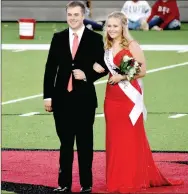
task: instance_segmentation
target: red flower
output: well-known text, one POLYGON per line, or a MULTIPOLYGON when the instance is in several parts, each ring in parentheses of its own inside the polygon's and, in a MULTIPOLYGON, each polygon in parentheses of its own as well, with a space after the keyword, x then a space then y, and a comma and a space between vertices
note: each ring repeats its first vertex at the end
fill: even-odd
POLYGON ((135 61, 133 58, 130 63, 130 67, 131 65, 133 68, 135 61))

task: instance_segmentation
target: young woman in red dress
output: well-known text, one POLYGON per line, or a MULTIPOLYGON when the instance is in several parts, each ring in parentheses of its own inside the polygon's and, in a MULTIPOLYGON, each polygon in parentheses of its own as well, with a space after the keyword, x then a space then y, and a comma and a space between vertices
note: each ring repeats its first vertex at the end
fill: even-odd
MULTIPOLYGON (((147 139, 144 127, 144 117, 146 113, 143 100, 143 87, 141 78, 145 76, 146 72, 146 64, 144 55, 139 45, 131 36, 128 29, 126 16, 120 12, 114 12, 109 15, 106 22, 104 38, 105 42, 105 61, 110 73, 106 89, 106 93, 104 105, 104 109, 106 124, 106 176, 107 192, 118 192, 122 193, 131 192, 135 192, 145 188, 172 185, 177 185, 183 183, 180 181, 170 181, 164 177, 156 166, 152 157, 152 153, 147 139), (122 59, 125 55, 132 57, 142 64, 140 73, 131 81, 127 81, 126 75, 120 75, 113 70, 119 66, 122 59)), ((98 64, 94 64, 94 70, 100 73, 105 69, 98 64)))

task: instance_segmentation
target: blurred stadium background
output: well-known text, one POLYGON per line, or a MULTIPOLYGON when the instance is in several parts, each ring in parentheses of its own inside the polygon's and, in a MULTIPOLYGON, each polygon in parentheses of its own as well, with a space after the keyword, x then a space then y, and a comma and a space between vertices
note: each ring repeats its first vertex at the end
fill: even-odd
MULTIPOLYGON (((2 21, 1 25, 2 31, 2 189, 2 193, 32 193, 47 193, 45 186, 56 186, 56 180, 58 164, 58 157, 59 141, 56 134, 52 115, 44 111, 42 96, 43 73, 49 46, 53 33, 65 29, 67 26, 66 21, 65 6, 68 1, 14 1, 2 0, 2 21), (19 26, 17 21, 21 18, 33 18, 37 20, 34 40, 19 40, 19 26), (46 180, 40 181, 41 173, 46 173, 46 180), (38 185, 37 190, 33 190, 33 187, 27 185, 38 185), (43 169, 46 164, 50 167, 47 169, 43 169), (44 160, 51 162, 52 163, 44 163, 44 160), (52 182, 48 182, 53 178, 52 182)), ((141 31, 131 31, 132 35, 141 45, 144 50, 147 61, 147 65, 148 75, 144 78, 145 90, 145 102, 148 112, 148 118, 145 125, 148 138, 156 161, 164 172, 169 176, 180 177, 185 181, 185 185, 179 189, 170 190, 166 190, 166 193, 177 192, 188 192, 188 181, 185 176, 188 171, 188 93, 187 87, 188 79, 188 22, 188 1, 178 1, 181 16, 182 26, 180 31, 164 31, 160 32, 152 31, 145 32, 141 31), (173 171, 173 169, 181 169, 181 172, 177 171, 173 171), (169 166, 176 164, 178 166, 169 166), (164 161, 166 165, 162 165, 164 161)), ((100 165, 104 166, 105 134, 105 124, 103 114, 103 103, 105 91, 106 77, 96 83, 96 87, 99 104, 97 111, 94 130, 95 138, 95 163, 98 169, 100 165)), ((91 10, 92 18, 97 21, 105 20, 107 14, 115 10, 120 10, 123 5, 124 1, 91 1, 91 10)), ((152 5, 154 1, 148 1, 152 5)), ((104 176, 100 179, 104 182, 104 176)))
MULTIPOLYGON (((16 1, 2 0, 2 20, 5 21, 16 21, 20 18, 24 17, 28 18, 34 18, 38 21, 59 21, 66 20, 66 16, 65 7, 68 1, 63 0, 61 1, 28 1, 16 1)), ((110 1, 104 0, 106 1, 98 0, 88 0, 90 1, 91 9, 91 15, 93 19, 98 21, 105 20, 107 15, 111 12, 113 11, 120 10, 122 7, 125 1, 124 0, 118 1, 119 0, 110 1)), ((187 22, 188 20, 188 16, 187 12, 188 8, 188 1, 186 0, 183 1, 179 0, 177 1, 181 16, 181 21, 187 22)), ((155 1, 150 0, 152 1, 148 1, 151 6, 152 6, 155 1)))

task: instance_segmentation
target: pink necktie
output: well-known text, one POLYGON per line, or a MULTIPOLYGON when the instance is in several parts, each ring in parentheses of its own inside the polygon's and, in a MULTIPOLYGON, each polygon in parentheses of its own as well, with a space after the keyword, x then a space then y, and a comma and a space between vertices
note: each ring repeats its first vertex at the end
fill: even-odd
MULTIPOLYGON (((73 34, 74 36, 72 50, 72 58, 74 59, 75 56, 78 48, 79 43, 78 39, 78 35, 75 33, 73 34)), ((70 78, 68 84, 67 90, 70 92, 73 90, 72 79, 72 74, 71 72, 70 78)))

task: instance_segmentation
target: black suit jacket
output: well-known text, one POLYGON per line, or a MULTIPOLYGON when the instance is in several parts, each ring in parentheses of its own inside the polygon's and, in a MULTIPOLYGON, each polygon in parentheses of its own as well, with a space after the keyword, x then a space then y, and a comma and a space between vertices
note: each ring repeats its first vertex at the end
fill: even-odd
POLYGON ((93 69, 93 64, 96 62, 100 64, 105 67, 104 58, 104 49, 103 40, 101 35, 90 30, 86 28, 85 29, 81 38, 77 52, 74 59, 72 57, 69 42, 69 29, 54 34, 51 44, 46 64, 45 72, 44 77, 44 98, 52 98, 53 109, 59 108, 62 104, 64 106, 73 102, 78 103, 82 106, 84 105, 86 106, 97 107, 97 99, 95 89, 93 82, 107 74, 107 68, 105 73, 100 74, 95 72, 93 69), (73 75, 73 90, 70 94, 67 90, 67 87, 70 76, 73 69, 80 69, 85 73, 87 81, 79 80, 75 80, 73 75))

